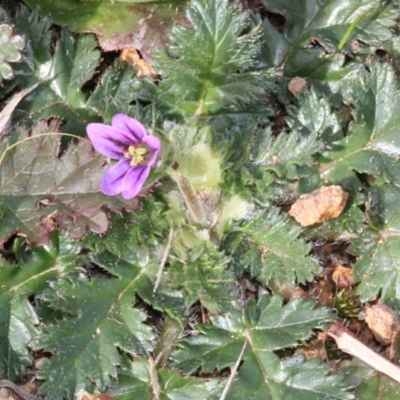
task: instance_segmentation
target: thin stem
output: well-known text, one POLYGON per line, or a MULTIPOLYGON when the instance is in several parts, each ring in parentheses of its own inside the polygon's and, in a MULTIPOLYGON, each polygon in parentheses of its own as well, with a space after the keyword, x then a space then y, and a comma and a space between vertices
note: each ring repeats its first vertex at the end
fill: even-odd
POLYGON ((240 353, 236 362, 234 366, 231 370, 231 373, 226 384, 222 393, 219 400, 225 400, 227 394, 233 382, 234 378, 236 374, 245 351, 247 343, 247 339, 244 343, 240 353))
POLYGON ((157 274, 156 281, 154 286, 153 293, 155 293, 161 281, 163 269, 168 258, 173 238, 174 232, 173 228, 171 226, 167 243, 163 256, 161 260, 157 274))
POLYGON ((366 11, 362 14, 356 18, 346 31, 337 48, 338 52, 339 50, 340 52, 349 39, 355 28, 369 13, 373 11, 373 9, 371 9, 366 11))
POLYGON ((158 377, 156 369, 156 365, 152 357, 150 357, 149 360, 149 371, 153 395, 152 399, 155 400, 159 400, 160 398, 160 388, 158 380, 158 377))
POLYGON ((156 358, 155 365, 165 366, 178 338, 182 331, 182 327, 177 320, 167 315, 163 324, 158 342, 155 350, 155 354, 156 358))

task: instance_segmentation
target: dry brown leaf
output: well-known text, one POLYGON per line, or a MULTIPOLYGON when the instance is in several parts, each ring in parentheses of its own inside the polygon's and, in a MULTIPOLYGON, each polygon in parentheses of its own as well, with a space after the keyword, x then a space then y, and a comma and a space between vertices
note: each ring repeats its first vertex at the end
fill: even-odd
POLYGON ((345 207, 348 195, 340 186, 333 185, 331 186, 322 187, 310 193, 301 195, 299 199, 293 204, 288 214, 292 216, 304 227, 305 227, 326 221, 330 219, 337 218, 342 212, 345 207))
POLYGON ((101 393, 97 395, 94 395, 89 393, 85 391, 78 392, 76 400, 114 400, 114 397, 106 393, 101 393))
POLYGON ((298 97, 299 94, 305 89, 307 85, 307 81, 304 78, 300 77, 296 77, 291 79, 288 85, 288 90, 292 93, 294 97, 298 97))
POLYGON ((376 339, 381 343, 385 345, 391 344, 394 339, 400 328, 400 324, 392 309, 388 306, 384 304, 378 304, 366 308, 365 313, 365 320, 373 334, 376 339))
POLYGON ((353 282, 353 271, 351 268, 343 266, 344 265, 337 265, 335 268, 334 272, 332 274, 332 278, 338 288, 347 288, 351 286, 353 282))
POLYGON ((136 49, 132 48, 127 48, 121 51, 120 59, 126 62, 134 68, 138 76, 148 76, 152 78, 156 78, 157 74, 151 65, 146 62, 140 55, 136 49))
POLYGON ((286 283, 279 284, 277 283, 270 283, 271 291, 272 289, 274 293, 278 293, 282 296, 283 296, 286 301, 288 301, 293 298, 307 298, 307 294, 301 287, 297 286, 293 287, 286 283))
POLYGON ((322 360, 326 360, 327 358, 327 354, 325 348, 322 346, 316 347, 318 346, 311 347, 303 346, 296 348, 295 354, 303 354, 307 360, 318 358, 322 360))
POLYGON ((37 81, 34 85, 15 94, 12 97, 5 106, 0 113, 0 134, 3 135, 8 133, 10 128, 11 118, 13 112, 16 107, 20 101, 37 87, 41 83, 37 81))
POLYGON ((322 307, 326 306, 330 307, 334 305, 335 297, 335 291, 334 284, 329 280, 325 277, 322 279, 318 280, 313 284, 312 289, 309 293, 309 297, 317 299, 318 307, 322 307))

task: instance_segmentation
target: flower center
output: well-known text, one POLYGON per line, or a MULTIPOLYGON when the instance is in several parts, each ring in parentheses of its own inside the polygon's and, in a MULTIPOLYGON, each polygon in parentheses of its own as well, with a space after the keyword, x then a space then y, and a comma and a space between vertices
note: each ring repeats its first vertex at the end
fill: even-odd
POLYGON ((130 164, 133 167, 137 166, 138 164, 145 165, 149 158, 150 154, 149 150, 147 146, 143 144, 137 146, 131 145, 129 146, 127 151, 124 153, 124 157, 129 158, 131 159, 130 164))

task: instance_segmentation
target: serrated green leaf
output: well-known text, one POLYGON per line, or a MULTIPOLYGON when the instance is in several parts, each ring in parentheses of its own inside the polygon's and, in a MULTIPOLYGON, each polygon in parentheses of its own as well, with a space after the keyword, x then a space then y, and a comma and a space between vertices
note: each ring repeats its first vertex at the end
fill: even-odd
POLYGON ((354 264, 354 278, 356 282, 360 282, 357 290, 362 301, 370 300, 380 292, 382 300, 389 300, 395 298, 400 298, 400 221, 399 217, 400 189, 396 187, 387 185, 374 188, 375 193, 374 200, 379 203, 380 215, 381 222, 379 226, 379 231, 371 231, 365 234, 357 240, 353 242, 352 247, 354 254, 360 255, 360 259, 354 264))
POLYGON ((288 359, 280 360, 274 353, 262 352, 256 356, 252 354, 246 360, 239 372, 227 395, 227 400, 239 400, 245 398, 251 400, 278 400, 282 399, 317 400, 323 399, 330 400, 345 399, 347 400, 356 398, 349 392, 349 388, 345 381, 344 375, 334 375, 330 374, 330 366, 316 359, 306 362, 301 354, 288 359))
POLYGON ((211 245, 207 247, 205 245, 202 254, 198 257, 190 258, 190 252, 188 252, 188 258, 182 263, 180 260, 171 262, 170 268, 164 272, 163 277, 167 286, 181 290, 184 294, 185 304, 190 308, 197 300, 213 314, 220 312, 227 307, 230 308, 230 302, 238 297, 238 289, 236 281, 232 272, 228 270, 228 266, 229 258, 215 249, 211 245))
POLYGON ((100 241, 98 235, 93 233, 88 233, 84 239, 84 244, 98 253, 108 251, 116 255, 133 261, 132 256, 135 256, 137 262, 141 263, 148 259, 153 251, 157 251, 161 246, 165 245, 165 237, 167 237, 167 227, 164 215, 164 204, 153 199, 141 198, 141 212, 133 213, 125 212, 120 214, 108 212, 108 217, 110 222, 108 231, 102 236, 100 241), (135 251, 131 252, 134 247, 135 251))
MULTIPOLYGON (((183 377, 176 371, 165 369, 160 369, 156 371, 160 394, 160 400, 204 400, 210 398, 211 394, 215 393, 218 386, 217 379, 202 380, 188 377, 183 377)), ((129 400, 134 398, 136 400, 151 400, 153 397, 152 380, 149 368, 149 361, 144 359, 137 359, 133 362, 125 358, 123 364, 119 377, 118 386, 112 389, 111 393, 116 400, 129 400)))
POLYGON ((119 269, 123 272, 116 278, 95 278, 91 280, 82 279, 71 282, 64 280, 54 285, 43 294, 53 307, 71 315, 48 329, 48 334, 40 338, 40 346, 55 353, 54 357, 47 362, 40 371, 40 376, 47 381, 41 386, 41 391, 46 394, 46 398, 57 400, 65 396, 70 397, 85 387, 89 380, 102 387, 110 385, 111 379, 117 377, 117 366, 121 361, 121 356, 118 349, 133 354, 148 355, 153 348, 153 334, 151 328, 144 324, 146 317, 145 313, 133 307, 137 287, 140 283, 141 273, 141 268, 132 264, 119 262, 119 269))
POLYGON ((38 81, 42 82, 32 95, 21 102, 15 114, 15 118, 25 118, 33 123, 40 118, 60 117, 65 120, 64 131, 83 135, 85 131, 86 120, 95 116, 91 110, 86 106, 87 95, 82 92, 83 85, 93 76, 100 61, 100 53, 97 49, 97 41, 93 35, 76 35, 67 30, 62 30, 60 38, 57 42, 52 58, 47 47, 49 42, 49 19, 39 20, 36 11, 29 15, 25 10, 16 16, 18 25, 25 34, 29 42, 28 50, 24 62, 16 64, 17 75, 14 84, 30 86, 38 81))
POLYGON ((212 324, 201 324, 197 326, 201 333, 185 340, 181 345, 181 349, 172 354, 173 365, 182 369, 186 373, 192 373, 200 368, 207 373, 216 369, 220 370, 236 363, 244 346, 243 363, 226 399, 282 399, 285 393, 300 396, 305 399, 307 395, 317 399, 317 394, 322 394, 328 398, 346 399, 351 397, 346 391, 343 376, 328 376, 329 367, 316 361, 304 363, 302 357, 280 361, 274 350, 296 346, 297 342, 309 337, 312 329, 320 328, 335 317, 329 309, 315 309, 315 301, 295 299, 284 305, 280 296, 263 296, 258 303, 249 301, 242 313, 235 311, 211 318, 212 324))
POLYGON ((222 369, 235 363, 246 340, 250 346, 249 351, 261 351, 272 352, 276 350, 297 345, 298 341, 308 338, 311 334, 311 330, 322 327, 333 318, 333 313, 327 309, 314 309, 316 303, 312 300, 304 301, 299 299, 293 300, 284 306, 281 296, 276 295, 272 297, 264 296, 259 300, 258 304, 253 301, 249 301, 242 313, 238 311, 227 312, 223 315, 211 317, 212 324, 200 324, 196 326, 202 334, 194 336, 184 341, 181 349, 172 354, 173 365, 183 369, 185 373, 192 373, 200 367, 207 372, 212 372, 215 368, 222 369))
POLYGON ((354 191, 360 187, 360 183, 354 171, 373 175, 382 174, 388 182, 398 182, 396 165, 396 161, 400 153, 400 119, 398 111, 400 103, 400 97, 393 69, 389 64, 381 65, 376 63, 372 68, 370 73, 365 72, 361 75, 355 76, 351 84, 342 85, 349 102, 355 105, 354 122, 350 124, 346 137, 340 141, 336 147, 322 153, 321 166, 319 170, 322 178, 331 182, 341 182, 346 189, 354 191))
POLYGON ((122 113, 128 115, 134 114, 134 110, 136 107, 130 104, 134 99, 134 94, 132 88, 135 74, 133 68, 126 63, 117 63, 113 68, 105 72, 96 88, 89 98, 87 103, 87 107, 95 111, 96 114, 102 116, 104 120, 109 121, 115 114, 122 113))
POLYGON ((266 18, 263 23, 264 40, 262 49, 263 59, 269 66, 284 66, 284 75, 292 77, 297 76, 305 76, 320 80, 337 79, 338 75, 346 73, 346 68, 340 68, 345 60, 342 54, 329 54, 346 45, 352 40, 357 39, 378 45, 383 41, 389 40, 393 35, 390 29, 395 23, 398 12, 390 7, 382 7, 381 2, 377 0, 358 0, 354 2, 344 2, 340 0, 325 0, 317 2, 310 0, 305 3, 299 3, 288 0, 272 0, 267 2, 269 12, 275 13, 285 20, 283 29, 276 27, 266 18), (310 46, 310 42, 316 42, 317 46, 310 46))
POLYGON ((242 33, 248 25, 248 15, 225 0, 220 0, 211 2, 203 0, 193 0, 187 12, 187 17, 191 24, 191 28, 184 26, 175 26, 171 33, 171 43, 166 54, 159 54, 158 61, 158 70, 164 77, 159 87, 153 86, 153 95, 157 95, 156 100, 174 115, 191 117, 196 116, 219 114, 225 109, 231 113, 235 111, 238 104, 249 104, 258 96, 262 95, 268 85, 268 79, 264 79, 261 73, 245 72, 253 63, 259 49, 257 42, 259 32, 255 30, 243 35, 242 33))
POLYGON ((27 7, 22 7, 17 14, 15 20, 15 25, 19 32, 24 33, 27 38, 27 45, 25 49, 25 58, 31 71, 37 73, 37 77, 40 79, 45 79, 49 70, 51 57, 50 51, 51 37, 51 21, 49 17, 39 18, 38 8, 30 12, 27 7), (43 67, 47 64, 47 68, 43 67))
POLYGON ((341 362, 340 369, 346 374, 346 378, 350 384, 356 388, 355 391, 357 399, 368 400, 396 400, 400 394, 400 387, 399 383, 378 372, 356 358, 354 360, 341 362))
POLYGON ((259 213, 252 220, 241 227, 239 232, 229 234, 224 244, 225 251, 230 251, 236 270, 242 271, 249 267, 252 275, 266 285, 272 280, 276 282, 294 285, 296 281, 301 282, 310 281, 319 271, 319 267, 316 261, 309 256, 311 247, 299 238, 302 230, 299 226, 291 223, 288 216, 281 214, 277 208, 271 208, 259 213))
POLYGON ((36 348, 38 336, 41 331, 38 317, 28 297, 33 295, 37 296, 47 286, 48 282, 66 272, 71 264, 76 268, 76 263, 79 251, 71 241, 60 239, 56 233, 47 247, 48 248, 39 247, 28 250, 25 243, 19 238, 14 245, 14 249, 17 265, 11 265, 0 258, 0 306, 1 310, 0 321, 2 328, 0 332, 0 376, 13 380, 18 377, 25 367, 31 365, 32 359, 29 348, 36 348))
POLYGON ((292 180, 298 178, 297 166, 305 166, 314 164, 313 155, 323 148, 323 143, 319 139, 319 131, 317 130, 305 136, 300 135, 296 131, 287 135, 282 132, 276 139, 269 129, 263 136, 261 143, 256 143, 255 148, 253 164, 261 166, 267 170, 274 171, 279 178, 285 178, 292 180))
POLYGON ((290 116, 287 118, 287 122, 291 129, 299 130, 304 135, 310 135, 318 133, 322 140, 330 145, 343 138, 342 131, 342 127, 337 116, 332 110, 328 100, 324 98, 319 98, 314 91, 309 91, 300 95, 296 107, 293 106, 289 107, 289 112, 290 116))
POLYGON ((0 230, 0 242, 4 242, 14 232, 23 232, 31 243, 43 244, 47 242, 49 233, 53 231, 56 221, 62 229, 68 230, 74 237, 83 237, 87 228, 97 233, 105 232, 108 227, 108 218, 102 207, 107 204, 114 209, 120 208, 135 209, 138 205, 137 200, 126 201, 103 195, 100 190, 100 182, 104 169, 108 167, 104 157, 96 154, 87 140, 82 140, 75 144, 71 144, 59 158, 60 135, 54 135, 58 128, 58 121, 53 121, 49 124, 42 120, 33 129, 31 134, 21 127, 0 144, 0 152, 4 157, 0 166, 0 209, 2 217, 2 224, 0 230), (7 148, 17 143, 19 144, 8 151, 7 148), (41 135, 52 131, 52 135, 41 135))
POLYGON ((183 324, 186 319, 184 316, 186 312, 184 297, 181 291, 162 285, 154 292, 155 279, 158 272, 159 265, 153 262, 152 259, 148 253, 143 254, 139 249, 138 254, 131 251, 121 256, 116 256, 114 252, 112 253, 108 251, 92 256, 92 261, 113 275, 119 277, 128 278, 131 274, 131 266, 137 265, 146 266, 145 272, 143 269, 136 286, 137 293, 145 302, 149 304, 157 310, 164 312, 177 319, 183 324))

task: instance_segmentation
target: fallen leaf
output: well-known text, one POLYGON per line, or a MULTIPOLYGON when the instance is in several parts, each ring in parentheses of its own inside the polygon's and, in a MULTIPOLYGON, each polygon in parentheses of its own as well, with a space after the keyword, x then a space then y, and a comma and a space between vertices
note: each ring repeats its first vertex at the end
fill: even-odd
POLYGON ((343 266, 344 265, 337 265, 335 268, 334 272, 332 274, 332 278, 338 288, 347 288, 351 286, 353 282, 353 271, 351 268, 343 266))
POLYGON ((318 358, 322 360, 326 360, 327 358, 327 354, 325 348, 322 346, 319 347, 315 346, 300 346, 302 347, 297 348, 295 352, 295 354, 303 354, 307 360, 318 358))
POLYGON ((365 315, 365 320, 373 334, 376 339, 381 343, 385 345, 391 344, 393 340, 398 332, 400 328, 400 324, 392 309, 388 306, 384 304, 378 304, 366 308, 365 315))
POLYGON ((121 60, 126 62, 134 68, 138 76, 148 76, 155 79, 157 75, 153 67, 142 58, 137 50, 133 48, 127 48, 122 51, 120 57, 121 60))
POLYGON ((94 395, 89 393, 85 391, 82 391, 77 394, 76 400, 114 400, 114 397, 110 395, 105 393, 101 393, 97 395, 94 395))
POLYGON ((37 82, 37 83, 28 88, 21 91, 13 95, 6 105, 0 113, 0 136, 10 133, 9 132, 11 121, 11 117, 14 110, 18 104, 22 99, 36 88, 41 82, 37 82))
POLYGON ((330 219, 337 218, 342 212, 345 207, 348 195, 340 186, 331 185, 333 186, 322 187, 310 193, 301 195, 299 199, 293 204, 288 214, 292 216, 304 227, 305 227, 326 221, 330 219))
POLYGON ((304 78, 300 77, 296 77, 291 79, 288 85, 288 90, 292 93, 294 97, 298 97, 303 91, 306 87, 307 86, 307 82, 304 78))

